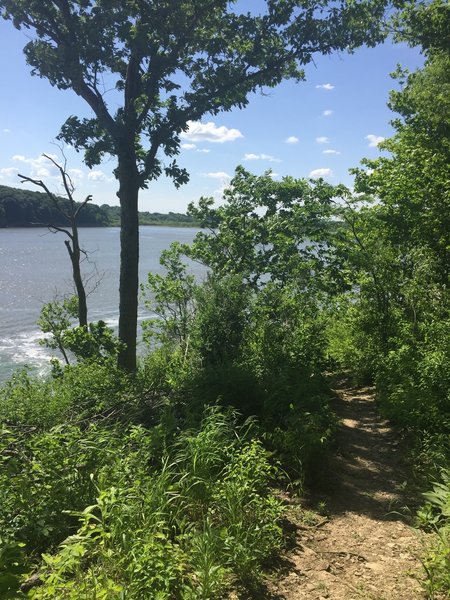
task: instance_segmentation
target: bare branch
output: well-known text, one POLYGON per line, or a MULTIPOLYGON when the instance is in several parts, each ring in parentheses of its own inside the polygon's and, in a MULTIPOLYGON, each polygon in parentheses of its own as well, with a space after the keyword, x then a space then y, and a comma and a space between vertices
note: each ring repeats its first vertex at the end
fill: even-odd
POLYGON ((66 214, 59 204, 58 197, 54 194, 53 194, 42 180, 34 179, 30 177, 20 174, 17 175, 21 179, 21 183, 28 182, 32 183, 37 186, 42 188, 53 203, 56 209, 70 222, 70 218, 67 213, 66 214))
POLYGON ((47 224, 47 227, 52 233, 59 232, 65 233, 69 238, 73 239, 73 236, 71 232, 64 228, 56 226, 52 224, 47 224))
POLYGON ((89 201, 92 201, 92 195, 88 195, 84 201, 79 205, 74 214, 74 219, 76 219, 80 211, 86 206, 89 201))

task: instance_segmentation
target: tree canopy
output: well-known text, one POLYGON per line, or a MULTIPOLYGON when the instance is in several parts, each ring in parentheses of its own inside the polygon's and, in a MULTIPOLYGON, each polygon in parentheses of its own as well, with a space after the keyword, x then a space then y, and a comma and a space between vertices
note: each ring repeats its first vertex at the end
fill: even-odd
POLYGON ((136 348, 139 244, 138 235, 138 191, 163 173, 172 178, 177 187, 188 180, 188 173, 176 160, 180 144, 180 134, 187 129, 191 121, 248 104, 250 94, 265 86, 274 87, 285 79, 302 80, 304 76, 303 68, 317 52, 327 54, 336 50, 350 50, 362 44, 374 45, 383 39, 383 17, 387 0, 332 1, 266 0, 259 14, 239 12, 237 1, 217 0, 58 0, 51 1, 1 0, 0 13, 18 28, 30 31, 33 38, 26 44, 24 51, 32 72, 62 90, 71 89, 87 103, 94 113, 90 118, 69 117, 62 127, 59 138, 84 151, 86 165, 91 166, 99 163, 106 153, 117 157, 118 196, 121 204, 121 247, 119 336, 123 344, 118 363, 130 372, 136 368, 136 348))
POLYGON ((410 43, 423 41, 426 58, 424 68, 411 73, 400 68, 392 75, 401 83, 401 90, 391 91, 389 106, 398 116, 391 122, 395 129, 395 135, 381 144, 381 148, 388 150, 390 154, 374 160, 363 160, 365 170, 356 170, 358 190, 375 194, 381 201, 384 218, 388 223, 391 241, 395 244, 403 245, 411 249, 421 247, 431 254, 436 264, 435 274, 443 285, 448 285, 450 273, 450 103, 450 55, 441 47, 444 24, 450 29, 450 10, 438 0, 425 9, 421 7, 403 15, 405 31, 403 35, 410 43), (431 23, 435 23, 435 29, 426 28, 431 23))

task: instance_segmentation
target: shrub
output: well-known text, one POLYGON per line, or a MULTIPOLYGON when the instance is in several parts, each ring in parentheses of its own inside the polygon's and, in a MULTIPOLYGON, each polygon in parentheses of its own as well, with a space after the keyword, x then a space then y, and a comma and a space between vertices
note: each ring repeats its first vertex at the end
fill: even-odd
MULTIPOLYGON (((4 386, 0 389, 0 423, 7 423, 11 425, 29 426, 45 429, 63 422, 86 420, 96 415, 110 411, 121 405, 123 409, 127 402, 127 397, 130 387, 130 382, 124 373, 118 369, 112 360, 108 362, 84 362, 65 367, 57 377, 44 380, 30 377, 24 371, 17 374, 4 386)), ((128 397, 132 404, 133 399, 128 397)))
MULTIPOLYGON (((36 599, 65 598, 127 598, 139 600, 143 598, 214 598, 223 593, 234 576, 241 581, 257 579, 261 563, 281 545, 282 535, 277 522, 281 514, 281 505, 271 492, 270 483, 277 474, 260 442, 253 437, 251 424, 238 425, 236 413, 212 407, 205 411, 200 428, 184 432, 172 447, 167 449, 159 460, 155 460, 159 431, 133 426, 125 429, 118 426, 102 429, 93 427, 64 434, 53 429, 27 445, 35 451, 31 461, 39 465, 39 476, 31 485, 30 509, 25 514, 10 532, 11 540, 34 536, 35 544, 51 548, 43 532, 34 532, 32 520, 39 512, 55 540, 69 533, 56 551, 44 554, 39 570, 43 585, 32 590, 29 596, 36 599), (51 502, 46 492, 50 468, 54 468, 61 487, 51 489, 55 499, 51 502), (67 517, 67 525, 55 531, 55 515, 67 517), (38 452, 42 445, 42 436, 46 436, 45 455, 38 452), (72 464, 72 455, 85 464, 72 464)), ((9 490, 17 500, 23 492, 24 482, 30 470, 9 490)), ((14 511, 11 503, 5 510, 14 511)), ((17 474, 22 465, 15 464, 17 474)))
POLYGON ((418 517, 422 524, 430 525, 437 531, 437 541, 433 548, 430 549, 424 561, 424 565, 428 579, 427 584, 431 594, 438 591, 450 593, 450 470, 442 470, 439 481, 435 481, 431 490, 424 494, 427 503, 419 512, 418 517))

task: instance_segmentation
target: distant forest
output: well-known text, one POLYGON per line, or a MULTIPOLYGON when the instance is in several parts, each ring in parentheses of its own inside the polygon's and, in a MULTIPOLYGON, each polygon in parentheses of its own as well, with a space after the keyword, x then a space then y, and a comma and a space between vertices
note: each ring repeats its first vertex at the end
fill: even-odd
MULTIPOLYGON (((43 193, 0 185, 0 228, 13 227, 23 227, 46 226, 50 225, 61 226, 67 225, 67 221, 51 200, 43 193)), ((120 207, 104 204, 100 206, 91 203, 86 205, 80 213, 78 219, 78 226, 83 227, 97 227, 120 226, 120 207)), ((166 214, 161 213, 139 212, 139 220, 141 225, 156 225, 192 227, 198 225, 190 215, 170 212, 166 214)), ((61 197, 60 201, 62 209, 68 205, 68 201, 61 197)))

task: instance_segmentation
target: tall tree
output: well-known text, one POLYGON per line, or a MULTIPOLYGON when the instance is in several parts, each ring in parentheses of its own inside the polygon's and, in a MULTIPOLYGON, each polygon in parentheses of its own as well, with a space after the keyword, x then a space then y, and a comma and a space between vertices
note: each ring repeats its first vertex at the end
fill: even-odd
POLYGON ((410 8, 402 13, 397 20, 399 39, 407 40, 412 45, 419 45, 426 57, 424 67, 412 73, 399 68, 393 76, 400 81, 401 89, 391 92, 389 107, 399 115, 391 122, 395 129, 395 134, 380 146, 391 154, 374 160, 362 160, 368 170, 356 170, 358 190, 368 192, 380 198, 392 243, 405 249, 425 248, 435 262, 434 278, 442 285, 448 287, 450 274, 450 57, 448 50, 450 23, 450 12, 448 4, 442 0, 434 0, 427 5, 410 8))
POLYGON ((286 78, 304 79, 302 66, 310 62, 317 51, 327 54, 335 50, 348 50, 365 43, 373 46, 383 38, 382 23, 386 0, 261 0, 261 14, 239 13, 237 0, 0 0, 0 13, 17 27, 33 31, 33 38, 25 47, 25 55, 35 74, 48 79, 52 85, 64 90, 71 89, 86 101, 94 113, 92 118, 69 117, 62 128, 59 138, 85 151, 85 162, 89 167, 98 164, 106 153, 117 158, 115 174, 119 184, 118 195, 121 207, 121 245, 119 337, 123 345, 118 365, 132 372, 136 366, 136 347, 139 243, 138 238, 138 193, 152 180, 164 173, 178 186, 188 181, 188 173, 173 159, 179 152, 180 134, 187 129, 189 122, 199 120, 202 116, 248 105, 250 93, 264 86, 274 87, 286 78), (108 95, 112 87, 116 92, 108 95))
POLYGON ((450 29, 450 14, 448 3, 442 0, 434 0, 403 11, 395 20, 397 38, 420 48, 425 57, 424 66, 412 73, 398 67, 394 77, 400 81, 400 89, 391 92, 389 107, 398 114, 393 121, 394 135, 379 146, 390 153, 373 160, 363 159, 364 169, 355 169, 357 192, 369 193, 376 201, 372 207, 361 207, 361 195, 355 198, 352 206, 341 210, 349 227, 342 230, 342 240, 339 250, 355 278, 347 313, 353 317, 352 334, 364 348, 364 362, 369 365, 369 369, 390 392, 397 386, 398 398, 416 394, 415 389, 422 389, 422 398, 448 398, 448 371, 450 284, 450 61, 448 50, 448 37, 450 29))

